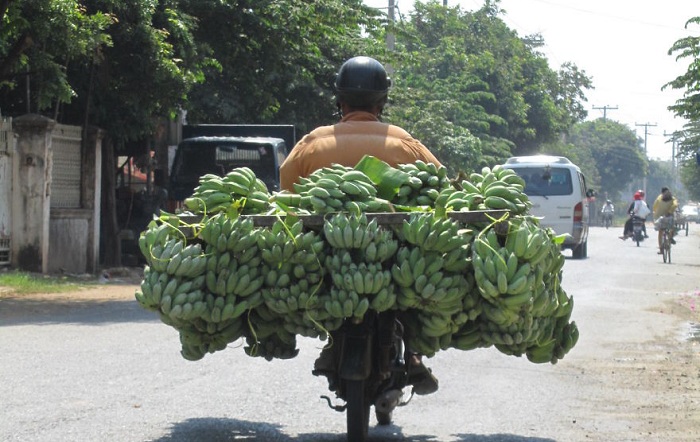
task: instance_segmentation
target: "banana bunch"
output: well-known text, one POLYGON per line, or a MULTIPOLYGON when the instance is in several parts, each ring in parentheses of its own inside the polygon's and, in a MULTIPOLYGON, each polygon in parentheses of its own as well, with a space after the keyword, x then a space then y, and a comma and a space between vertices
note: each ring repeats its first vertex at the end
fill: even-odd
MULTIPOLYGON (((157 311, 165 307, 168 314, 175 298, 177 298, 176 306, 184 304, 185 298, 190 301, 190 304, 200 300, 199 296, 204 285, 204 274, 188 279, 181 277, 176 277, 164 271, 158 271, 147 265, 144 269, 144 276, 140 286, 140 290, 136 291, 135 296, 140 305, 146 309, 152 311, 157 311)), ((187 306, 187 312, 190 313, 194 305, 187 306)))
MULTIPOLYGON (((487 346, 493 345, 501 352, 508 355, 520 356, 525 353, 526 349, 535 344, 545 337, 547 333, 551 333, 551 326, 548 330, 548 324, 552 322, 552 318, 546 317, 536 318, 529 314, 523 314, 514 321, 504 325, 490 320, 480 322, 482 338, 487 346)), ((484 315, 498 316, 500 314, 494 306, 484 306, 484 315)))
POLYGON ((296 347, 296 335, 287 332, 281 328, 278 332, 260 340, 256 340, 246 337, 247 345, 244 350, 247 355, 255 357, 262 357, 269 362, 275 359, 291 359, 297 356, 299 351, 296 347))
POLYGON ((329 296, 325 297, 324 302, 324 306, 326 310, 332 318, 341 319, 346 318, 355 320, 360 322, 369 308, 370 307, 369 298, 360 295, 356 292, 337 288, 334 286, 329 289, 329 296))
POLYGON ((232 217, 224 213, 219 213, 211 217, 202 219, 203 225, 198 233, 198 237, 207 244, 212 245, 217 253, 222 253, 229 251, 237 255, 249 254, 248 259, 260 252, 256 246, 259 234, 259 231, 255 229, 252 219, 236 216, 232 217))
POLYGON ((336 330, 342 326, 343 318, 332 318, 325 308, 325 306, 321 306, 320 308, 316 307, 306 310, 300 315, 284 315, 283 327, 290 333, 296 334, 304 337, 317 338, 322 340, 326 340, 328 336, 328 332, 336 330))
POLYGON ((370 307, 370 301, 367 290, 377 293, 381 292, 384 297, 388 292, 387 287, 391 282, 390 277, 387 281, 381 267, 371 263, 373 273, 369 274, 368 264, 360 263, 365 272, 368 276, 366 289, 364 275, 360 269, 360 265, 355 263, 350 250, 344 249, 335 249, 325 259, 325 269, 331 281, 328 292, 321 296, 321 301, 329 316, 336 319, 349 318, 361 319, 370 307))
POLYGON ((369 308, 379 312, 385 311, 394 307, 396 299, 391 273, 380 262, 364 262, 356 263, 353 258, 352 252, 348 250, 336 250, 326 258, 325 268, 332 283, 331 298, 323 300, 325 307, 332 317, 354 317, 360 319, 369 308))
POLYGON ((386 311, 394 307, 396 300, 392 277, 387 264, 398 250, 398 241, 394 239, 391 231, 378 226, 376 219, 369 221, 364 213, 359 215, 339 213, 324 221, 324 235, 331 248, 325 262, 325 267, 333 288, 330 298, 323 302, 332 317, 353 317, 360 320, 369 307, 378 312, 386 311))
POLYGON ((445 315, 450 315, 462 312, 465 297, 469 288, 467 280, 461 273, 447 271, 444 266, 445 259, 439 254, 435 252, 422 253, 420 248, 416 247, 402 246, 398 251, 391 272, 393 280, 398 287, 397 302, 398 307, 403 310, 412 309, 417 309, 445 315))
POLYGON ((478 289, 484 299, 490 303, 504 310, 509 310, 517 313, 521 309, 531 307, 533 302, 533 289, 535 282, 534 266, 531 262, 521 261, 516 253, 505 246, 501 246, 499 238, 494 228, 488 228, 483 230, 474 240, 472 248, 472 264, 478 289))
POLYGON ((195 325, 181 326, 178 328, 181 345, 181 355, 187 360, 194 361, 202 359, 206 354, 224 350, 228 345, 242 337, 244 331, 243 322, 238 320, 230 320, 216 325, 212 328, 206 328, 203 330, 201 325, 195 325))
POLYGON ((321 235, 312 230, 304 233, 302 224, 299 220, 289 224, 280 218, 269 229, 263 230, 258 238, 258 245, 262 251, 261 255, 265 265, 265 279, 264 288, 262 292, 265 304, 270 310, 279 315, 302 315, 307 308, 312 310, 320 307, 319 300, 317 293, 324 291, 324 280, 325 270, 323 264, 325 253, 326 245, 321 235))
MULTIPOLYGON (((228 308, 227 313, 233 308, 236 312, 236 317, 248 308, 255 308, 262 300, 260 290, 263 285, 265 277, 262 260, 257 242, 262 229, 255 228, 252 219, 237 217, 232 219, 224 212, 207 219, 198 236, 207 244, 205 251, 207 258, 205 278, 207 290, 212 294, 226 299, 231 294, 235 299, 229 299, 228 305, 234 305, 228 308), (245 298, 251 298, 244 303, 240 302, 245 298)), ((219 317, 217 311, 212 317, 219 317)))
POLYGON ((579 336, 579 331, 575 321, 569 322, 569 317, 562 317, 557 319, 551 337, 547 340, 543 340, 542 342, 529 347, 525 352, 528 360, 534 363, 548 363, 555 364, 567 354, 577 343, 579 336))
POLYGON ((367 236, 371 237, 371 239, 366 247, 357 250, 360 262, 369 264, 376 263, 388 263, 394 256, 398 250, 399 244, 392 231, 378 226, 375 220, 370 221, 362 234, 363 239, 362 244, 367 236))
POLYGON ((247 329, 245 333, 247 339, 258 340, 264 339, 276 333, 282 329, 285 321, 285 315, 279 314, 275 312, 264 304, 262 304, 248 313, 247 318, 247 329))
POLYGON ((391 257, 398 247, 398 243, 392 238, 392 233, 380 227, 375 219, 369 221, 365 213, 355 214, 337 213, 326 219, 323 228, 325 240, 333 249, 354 249, 361 250, 366 257, 372 258, 370 262, 383 261, 391 257), (366 250, 374 243, 371 250, 366 250))
MULTIPOLYGON (((315 171, 307 177, 300 178, 299 182, 294 184, 295 192, 300 195, 298 205, 301 209, 320 214, 347 211, 354 213, 373 212, 383 212, 391 210, 389 202, 377 197, 377 190, 374 183, 364 172, 337 164, 332 166, 319 169, 315 171)), ((280 201, 289 206, 295 200, 282 194, 282 200, 278 194, 273 200, 280 201)))
POLYGON ((205 174, 199 178, 199 184, 194 190, 193 194, 184 200, 185 207, 190 211, 196 214, 203 214, 229 211, 233 207, 240 214, 259 214, 264 213, 268 210, 270 205, 269 201, 270 197, 267 187, 263 181, 256 177, 255 173, 249 167, 240 167, 232 170, 223 177, 213 174, 205 174))
POLYGON ((405 183, 401 184, 396 195, 392 198, 391 203, 404 206, 427 206, 434 207, 434 204, 441 190, 449 186, 449 180, 447 176, 447 169, 443 166, 437 166, 432 163, 426 163, 418 159, 415 163, 400 164, 396 167, 407 174, 407 179, 405 183))
MULTIPOLYGON (((203 316, 206 312, 205 294, 203 290, 204 279, 203 275, 191 280, 182 280, 175 278, 171 278, 162 291, 160 298, 159 309, 162 315, 165 315, 174 320, 190 321, 203 316)), ((157 298, 158 282, 153 288, 153 301, 157 298)))
POLYGON ((150 266, 154 260, 153 247, 160 246, 156 253, 160 256, 162 249, 167 241, 175 237, 183 237, 179 229, 181 222, 180 218, 176 215, 166 213, 162 212, 158 218, 150 221, 146 229, 140 233, 138 243, 140 251, 150 266))
POLYGON ((426 252, 433 251, 444 253, 449 253, 465 245, 465 235, 469 235, 470 231, 461 231, 458 223, 449 218, 441 216, 437 216, 434 212, 415 212, 410 215, 409 219, 404 221, 400 233, 400 238, 406 243, 417 247, 426 252))
POLYGON ((472 171, 468 180, 462 180, 460 184, 463 193, 458 193, 458 197, 454 196, 444 203, 448 210, 452 207, 460 207, 452 210, 464 210, 464 206, 471 210, 508 210, 513 215, 522 215, 528 212, 532 204, 527 196, 523 191, 525 184, 524 180, 511 169, 497 165, 492 168, 486 166, 481 169, 481 173, 472 171))
POLYGON ((404 334, 403 336, 406 347, 406 349, 423 355, 427 357, 432 357, 443 348, 448 348, 451 338, 451 334, 444 334, 441 336, 429 336, 423 333, 423 324, 419 316, 419 311, 415 310, 408 310, 401 315, 401 321, 404 326, 404 334))
POLYGON ((485 346, 494 346, 504 354, 519 356, 526 354, 530 360, 554 363, 575 345, 577 329, 567 323, 573 308, 573 298, 567 295, 561 285, 562 269, 564 261, 558 244, 559 240, 550 229, 542 229, 534 218, 516 216, 509 221, 509 229, 505 237, 497 234, 494 228, 484 229, 474 240, 472 258, 476 282, 483 299, 479 324, 482 339, 485 346))
POLYGON ((424 336, 436 338, 440 339, 440 349, 447 349, 451 341, 452 335, 456 333, 470 321, 467 313, 463 312, 453 315, 445 315, 438 313, 433 313, 417 310, 415 313, 420 324, 420 334, 424 336))
POLYGON ((454 212, 477 210, 479 205, 483 202, 483 197, 480 193, 472 191, 468 191, 461 188, 457 189, 451 186, 441 190, 435 200, 435 205, 436 211, 456 211, 454 212))
POLYGON ((464 351, 466 351, 489 346, 484 340, 482 334, 479 324, 473 320, 467 322, 454 333, 452 334, 449 347, 464 351))
POLYGON ((472 236, 472 230, 460 228, 457 222, 445 217, 439 217, 432 213, 416 213, 412 214, 401 226, 400 235, 404 245, 399 248, 393 261, 391 271, 394 282, 400 288, 397 301, 402 309, 419 308, 442 313, 448 315, 461 310, 464 297, 469 286, 464 276, 469 266, 469 246, 472 236))

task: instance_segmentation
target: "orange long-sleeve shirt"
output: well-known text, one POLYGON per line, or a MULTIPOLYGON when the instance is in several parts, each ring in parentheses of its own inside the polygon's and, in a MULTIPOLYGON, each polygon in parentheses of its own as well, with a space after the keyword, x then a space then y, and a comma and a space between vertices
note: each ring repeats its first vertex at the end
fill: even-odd
POLYGON ((298 182, 299 177, 307 177, 316 170, 329 166, 334 163, 350 167, 354 167, 365 155, 371 155, 395 167, 399 164, 413 163, 418 159, 441 166, 440 162, 425 146, 400 127, 380 122, 374 115, 368 112, 358 111, 347 114, 337 125, 323 126, 313 130, 298 142, 280 167, 281 190, 294 191, 293 184, 298 182))

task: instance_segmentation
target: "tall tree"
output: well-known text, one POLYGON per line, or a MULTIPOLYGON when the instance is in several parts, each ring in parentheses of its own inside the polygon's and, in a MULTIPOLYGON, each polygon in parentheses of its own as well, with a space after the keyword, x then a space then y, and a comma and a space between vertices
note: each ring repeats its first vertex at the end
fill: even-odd
MULTIPOLYGON (((675 55, 677 61, 684 60, 688 63, 687 71, 673 80, 664 85, 662 89, 670 88, 684 91, 682 98, 669 108, 676 116, 686 119, 688 122, 678 134, 678 157, 682 163, 681 176, 684 184, 690 195, 700 196, 700 165, 696 164, 695 156, 700 154, 700 116, 700 36, 687 36, 676 41, 668 51, 669 55, 675 55)), ((686 30, 692 26, 700 26, 700 15, 688 20, 685 25, 686 30)))
POLYGON ((61 104, 70 102, 76 95, 67 71, 70 63, 81 63, 92 58, 94 54, 110 44, 110 38, 105 29, 113 22, 113 17, 103 12, 87 13, 78 0, 5 0, 0 3, 0 110, 7 115, 19 115, 25 113, 44 113, 56 118, 61 104))
POLYGON ((591 85, 584 73, 571 64, 565 65, 560 74, 550 69, 545 58, 536 51, 542 40, 519 36, 507 27, 499 15, 505 12, 498 8, 498 1, 487 0, 482 8, 474 12, 464 12, 458 7, 445 7, 435 0, 425 3, 416 2, 410 21, 401 27, 396 51, 398 84, 407 92, 398 94, 401 111, 390 110, 389 114, 397 123, 414 129, 414 136, 436 143, 428 146, 455 165, 468 168, 485 164, 492 165, 501 162, 514 153, 521 154, 534 152, 544 143, 556 141, 575 122, 583 118, 579 101, 583 96, 582 89, 591 85), (454 146, 455 139, 469 140, 474 138, 479 141, 454 146))
POLYGON ((197 19, 197 26, 194 31, 195 38, 215 62, 207 64, 204 73, 207 81, 196 86, 187 105, 189 119, 193 122, 206 123, 276 123, 295 124, 302 134, 318 125, 334 121, 334 106, 331 87, 335 72, 344 60, 355 55, 376 53, 380 47, 372 36, 378 34, 381 23, 378 11, 364 5, 361 0, 331 0, 320 2, 308 0, 244 0, 225 2, 214 0, 182 1, 182 8, 197 19))
POLYGON ((569 141, 578 149, 590 151, 589 157, 594 159, 596 168, 600 178, 600 191, 606 192, 615 200, 630 183, 637 181, 640 185, 648 169, 647 161, 643 152, 641 141, 630 128, 620 123, 610 120, 597 119, 579 124, 572 129, 569 141))

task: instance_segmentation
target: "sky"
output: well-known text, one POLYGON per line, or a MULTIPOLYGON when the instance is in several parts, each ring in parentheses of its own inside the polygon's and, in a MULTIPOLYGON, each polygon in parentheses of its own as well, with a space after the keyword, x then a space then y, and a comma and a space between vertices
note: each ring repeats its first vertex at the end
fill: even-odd
MULTIPOLYGON (((661 87, 687 71, 688 61, 678 60, 667 52, 677 40, 689 36, 700 36, 700 26, 692 25, 685 30, 685 21, 700 14, 700 2, 696 0, 589 0, 583 1, 561 0, 501 0, 500 8, 506 12, 500 16, 508 26, 522 36, 540 33, 546 45, 540 50, 548 60, 551 69, 556 70, 565 62, 572 62, 591 79, 595 89, 584 91, 588 100, 585 104, 589 120, 605 117, 626 125, 646 142, 647 156, 652 159, 671 160, 673 149, 670 134, 682 128, 686 121, 675 117, 667 108, 681 98, 683 91, 670 89, 661 92, 661 87)), ((483 0, 447 0, 448 7, 459 6, 467 12, 483 7, 483 0)), ((407 20, 414 0, 394 0, 397 9, 396 20, 403 14, 407 20)), ((389 0, 363 0, 366 5, 387 10, 389 0)))

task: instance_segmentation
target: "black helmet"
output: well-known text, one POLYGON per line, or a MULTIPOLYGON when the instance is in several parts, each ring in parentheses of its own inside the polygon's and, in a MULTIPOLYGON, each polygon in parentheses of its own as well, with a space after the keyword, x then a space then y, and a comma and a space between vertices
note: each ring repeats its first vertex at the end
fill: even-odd
POLYGON ((386 101, 391 82, 383 65, 373 58, 365 56, 357 56, 346 61, 341 67, 336 76, 334 85, 337 99, 354 107, 361 107, 377 105, 383 106, 386 101))

